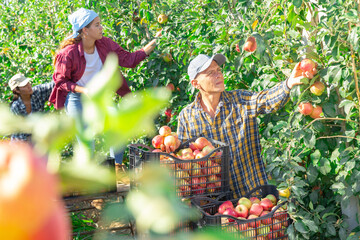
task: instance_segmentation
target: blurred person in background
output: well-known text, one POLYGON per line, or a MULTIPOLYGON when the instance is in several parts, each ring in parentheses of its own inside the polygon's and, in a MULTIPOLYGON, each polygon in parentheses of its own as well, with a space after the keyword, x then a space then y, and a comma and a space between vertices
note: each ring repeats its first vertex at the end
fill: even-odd
MULTIPOLYGON (((39 112, 43 112, 46 101, 47 101, 54 86, 54 82, 41 84, 36 86, 32 87, 31 83, 31 79, 26 77, 22 74, 16 74, 9 80, 8 85, 12 91, 13 95, 12 100, 10 107, 11 112, 16 115, 27 116, 33 113, 39 112)), ((11 141, 24 141, 31 142, 31 134, 27 133, 15 133, 11 135, 11 141)))
MULTIPOLYGON (((82 104, 80 98, 82 94, 88 95, 87 83, 93 78, 93 76, 101 70, 108 54, 112 52, 118 56, 118 60, 119 66, 127 68, 134 68, 150 54, 154 49, 156 45, 156 39, 154 39, 141 49, 131 53, 123 49, 120 45, 109 38, 103 36, 103 28, 101 24, 101 20, 97 13, 91 10, 81 8, 69 15, 68 19, 72 26, 73 33, 64 40, 60 45, 60 49, 57 53, 54 60, 55 72, 54 70, 53 79, 55 86, 49 98, 49 102, 53 103, 56 109, 60 109, 64 107, 67 114, 72 117, 79 117, 81 122, 82 110, 82 104)), ((116 91, 121 96, 131 92, 125 79, 123 79, 122 86, 116 91)), ((123 150, 115 152, 113 148, 110 151, 111 156, 115 158, 116 163, 122 163, 123 154, 123 150)), ((154 38, 161 36, 161 32, 158 32, 154 38)))

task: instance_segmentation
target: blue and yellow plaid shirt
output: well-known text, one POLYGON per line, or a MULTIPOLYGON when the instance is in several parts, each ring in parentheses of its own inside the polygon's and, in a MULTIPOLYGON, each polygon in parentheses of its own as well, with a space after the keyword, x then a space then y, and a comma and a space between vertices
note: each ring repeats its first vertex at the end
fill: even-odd
POLYGON ((221 95, 216 111, 214 119, 202 109, 200 102, 200 94, 197 95, 195 101, 184 108, 179 115, 177 132, 180 140, 185 141, 191 138, 203 136, 223 142, 228 144, 230 149, 230 185, 237 198, 244 195, 257 186, 267 184, 267 176, 261 154, 260 137, 257 120, 257 115, 271 113, 276 111, 285 105, 289 99, 290 90, 285 81, 269 89, 258 92, 252 92, 244 90, 224 91, 221 95))

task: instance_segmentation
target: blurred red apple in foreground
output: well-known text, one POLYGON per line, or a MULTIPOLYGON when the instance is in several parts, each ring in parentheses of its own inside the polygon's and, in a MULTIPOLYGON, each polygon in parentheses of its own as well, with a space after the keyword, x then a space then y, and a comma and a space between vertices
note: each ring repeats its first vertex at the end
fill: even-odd
POLYGON ((46 239, 69 239, 70 233, 68 220, 64 214, 65 208, 58 195, 57 182, 55 176, 47 172, 45 159, 36 156, 29 144, 21 143, 0 142, 0 239, 27 239, 31 240, 46 239), (49 222, 56 224, 52 230, 48 227, 49 222))

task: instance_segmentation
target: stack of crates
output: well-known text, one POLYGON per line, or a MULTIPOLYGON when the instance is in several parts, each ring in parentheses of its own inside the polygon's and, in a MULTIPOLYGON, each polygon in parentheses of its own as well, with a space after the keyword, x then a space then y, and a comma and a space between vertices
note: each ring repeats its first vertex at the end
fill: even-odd
MULTIPOLYGON (((223 230, 233 234, 240 239, 252 239, 256 240, 263 239, 288 239, 288 235, 286 233, 286 228, 290 225, 291 221, 287 212, 287 201, 279 202, 277 204, 268 214, 252 219, 244 219, 218 213, 219 207, 221 205, 226 201, 230 201, 235 207, 237 204, 239 199, 229 198, 229 195, 225 195, 223 199, 214 199, 203 197, 195 197, 191 199, 192 205, 198 209, 202 214, 202 218, 198 224, 199 230, 211 227, 221 228, 223 230)), ((263 185, 252 190, 245 196, 249 199, 252 197, 263 198, 269 194, 274 195, 278 201, 279 195, 275 186, 271 185, 263 185)))

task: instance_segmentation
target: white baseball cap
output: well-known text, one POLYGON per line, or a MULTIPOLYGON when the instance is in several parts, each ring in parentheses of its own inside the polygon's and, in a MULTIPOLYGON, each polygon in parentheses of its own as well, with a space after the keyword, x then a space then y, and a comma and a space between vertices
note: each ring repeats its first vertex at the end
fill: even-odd
POLYGON ((17 87, 22 87, 26 85, 31 79, 32 78, 27 78, 22 74, 17 74, 15 75, 9 80, 8 84, 11 90, 13 90, 17 87))
POLYGON ((188 67, 188 73, 190 80, 192 80, 196 78, 197 74, 207 69, 211 64, 213 60, 220 66, 224 64, 226 60, 225 56, 221 54, 215 54, 215 55, 211 57, 207 55, 203 54, 201 54, 199 55, 191 61, 188 67))

